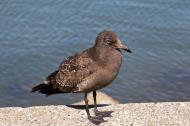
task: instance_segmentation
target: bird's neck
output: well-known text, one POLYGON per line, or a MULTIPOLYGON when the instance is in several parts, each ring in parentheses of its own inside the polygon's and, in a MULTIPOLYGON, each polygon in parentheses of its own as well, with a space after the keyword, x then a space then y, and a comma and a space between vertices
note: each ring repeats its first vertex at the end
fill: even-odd
POLYGON ((94 60, 99 62, 100 64, 101 65, 109 67, 110 65, 110 67, 114 67, 119 68, 121 64, 122 58, 121 52, 118 50, 112 48, 108 46, 106 47, 97 47, 99 48, 94 47, 92 48, 94 56, 93 58, 94 60))

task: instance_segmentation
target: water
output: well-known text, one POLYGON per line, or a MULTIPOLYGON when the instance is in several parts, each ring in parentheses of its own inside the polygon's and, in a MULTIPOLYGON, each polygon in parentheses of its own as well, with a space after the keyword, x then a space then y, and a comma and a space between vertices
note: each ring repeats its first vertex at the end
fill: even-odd
POLYGON ((57 95, 46 98, 42 95, 37 93, 33 94, 30 93, 30 88, 36 84, 41 83, 49 73, 55 70, 64 58, 77 52, 79 52, 93 45, 96 35, 101 31, 105 29, 111 29, 117 33, 120 37, 133 51, 132 55, 124 53, 122 66, 118 77, 111 85, 102 90, 112 96, 116 99, 123 103, 136 102, 143 102, 186 101, 190 101, 190 8, 190 1, 186 0, 140 0, 90 1, 80 0, 71 2, 68 0, 35 0, 31 1, 23 0, 1 0, 0 5, 0 72, 0 106, 25 106, 55 104, 69 104, 81 99, 83 95, 70 94, 62 95, 57 95))

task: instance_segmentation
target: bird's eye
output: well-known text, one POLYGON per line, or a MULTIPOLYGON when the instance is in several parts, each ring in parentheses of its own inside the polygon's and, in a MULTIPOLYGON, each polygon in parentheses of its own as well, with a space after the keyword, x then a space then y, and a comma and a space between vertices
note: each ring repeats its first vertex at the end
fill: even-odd
POLYGON ((111 39, 107 39, 105 40, 107 44, 111 45, 113 43, 111 39))

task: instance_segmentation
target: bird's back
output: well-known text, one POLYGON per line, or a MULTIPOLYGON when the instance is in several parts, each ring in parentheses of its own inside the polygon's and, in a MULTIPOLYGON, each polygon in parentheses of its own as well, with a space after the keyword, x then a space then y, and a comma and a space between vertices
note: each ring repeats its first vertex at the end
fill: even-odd
POLYGON ((54 88, 57 88, 62 91, 67 92, 77 92, 78 90, 78 84, 82 82, 85 78, 89 76, 93 73, 94 69, 91 67, 93 63, 93 61, 89 53, 90 53, 90 49, 88 49, 84 51, 80 54, 77 54, 73 56, 68 57, 67 59, 63 61, 61 65, 60 64, 58 72, 55 76, 55 80, 56 80, 54 84, 53 85, 54 88))

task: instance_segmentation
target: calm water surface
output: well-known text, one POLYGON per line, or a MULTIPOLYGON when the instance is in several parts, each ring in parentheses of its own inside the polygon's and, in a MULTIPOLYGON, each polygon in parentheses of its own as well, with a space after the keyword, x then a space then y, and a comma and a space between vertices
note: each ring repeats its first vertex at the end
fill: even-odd
POLYGON ((42 95, 37 93, 31 95, 30 88, 35 85, 42 82, 48 74, 56 69, 63 59, 77 52, 79 52, 93 45, 96 35, 101 31, 105 29, 111 29, 116 32, 120 37, 133 51, 132 55, 123 52, 123 63, 118 77, 111 85, 103 90, 116 99, 123 103, 134 102, 179 101, 190 101, 190 1, 186 0, 159 0, 155 1, 151 0, 118 0, 112 1, 108 0, 102 1, 92 1, 78 0, 72 2, 68 0, 35 0, 31 1, 25 0, 1 0, 0 3, 0 84, 0 106, 24 106, 54 104, 69 104, 81 99, 83 95, 70 94, 62 95, 57 95, 46 98, 42 95))

